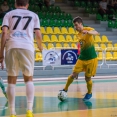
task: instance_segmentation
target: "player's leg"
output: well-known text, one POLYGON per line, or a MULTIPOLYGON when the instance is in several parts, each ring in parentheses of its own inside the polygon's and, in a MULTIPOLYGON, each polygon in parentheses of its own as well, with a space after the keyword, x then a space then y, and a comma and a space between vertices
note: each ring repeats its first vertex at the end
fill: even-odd
POLYGON ((34 90, 33 77, 32 76, 28 76, 22 75, 24 76, 24 80, 26 85, 26 90, 27 104, 27 117, 33 117, 33 112, 32 114, 33 110, 33 106, 34 96, 34 90))
POLYGON ((8 77, 8 82, 7 91, 8 103, 10 111, 10 115, 12 115, 9 117, 16 117, 15 106, 15 90, 16 82, 19 70, 19 63, 17 57, 17 51, 14 49, 10 49, 12 50, 7 51, 5 56, 5 60, 6 66, 8 77))
POLYGON ((79 74, 74 72, 70 75, 69 75, 65 86, 63 90, 67 92, 68 88, 73 81, 75 77, 76 78, 78 75, 79 74))
POLYGON ((91 94, 92 92, 92 87, 93 83, 91 77, 89 77, 85 76, 85 82, 86 80, 87 88, 88 92, 86 93, 91 94))
POLYGON ((83 61, 79 60, 78 59, 73 69, 73 73, 69 76, 68 77, 66 84, 63 90, 66 91, 68 90, 68 88, 73 81, 75 77, 76 78, 77 78, 79 73, 82 71, 83 71, 83 63, 82 65, 83 61))
POLYGON ((16 117, 15 104, 15 88, 16 84, 17 76, 8 76, 8 82, 7 91, 8 103, 10 111, 10 115, 12 115, 9 117, 16 117))
POLYGON ((3 81, 1 77, 0 78, 0 86, 2 90, 2 91, 6 98, 7 98, 7 96, 5 86, 3 81))
POLYGON ((86 83, 87 85, 87 89, 88 91, 83 99, 84 101, 89 100, 92 96, 92 87, 93 83, 91 79, 91 77, 89 77, 85 76, 86 83))
POLYGON ((19 55, 20 59, 20 63, 24 78, 24 79, 26 86, 26 90, 27 104, 27 113, 26 117, 33 117, 33 112, 32 114, 33 108, 34 94, 34 89, 33 78, 34 64, 34 53, 28 50, 25 50, 21 49, 20 51, 19 49, 20 57, 19 55))
POLYGON ((86 66, 85 79, 87 86, 87 90, 88 90, 84 98, 82 99, 85 100, 89 100, 92 96, 92 87, 93 83, 91 77, 95 75, 96 74, 97 64, 98 66, 97 58, 91 60, 89 60, 85 63, 88 64, 86 66))

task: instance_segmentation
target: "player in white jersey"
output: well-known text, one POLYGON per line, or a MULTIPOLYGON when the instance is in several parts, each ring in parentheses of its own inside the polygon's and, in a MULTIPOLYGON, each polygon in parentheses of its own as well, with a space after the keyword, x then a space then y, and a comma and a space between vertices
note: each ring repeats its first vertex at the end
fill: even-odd
POLYGON ((26 0, 15 0, 15 5, 16 9, 7 13, 4 18, 3 20, 2 29, 1 48, 0 61, 2 64, 4 57, 4 47, 6 51, 5 56, 5 60, 8 77, 8 83, 7 92, 8 100, 10 111, 10 117, 16 117, 15 106, 15 86, 19 70, 21 70, 23 74, 25 83, 26 85, 27 107, 27 112, 26 117, 33 117, 33 112, 32 114, 33 109, 34 91, 33 79, 34 61, 34 51, 33 36, 33 32, 35 32, 36 37, 38 46, 41 52, 42 50, 42 38, 40 30, 40 24, 38 16, 34 13, 28 10, 27 9, 29 5, 28 2, 30 1, 26 0))

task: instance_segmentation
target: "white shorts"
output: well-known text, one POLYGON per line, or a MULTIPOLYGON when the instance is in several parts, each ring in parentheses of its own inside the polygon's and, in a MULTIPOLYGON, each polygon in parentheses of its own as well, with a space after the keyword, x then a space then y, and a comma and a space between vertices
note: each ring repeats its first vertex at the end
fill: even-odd
POLYGON ((33 76, 34 68, 34 53, 29 50, 16 48, 14 48, 9 50, 8 50, 5 55, 6 71, 7 69, 8 76, 18 76, 19 74, 20 69, 24 75, 27 76, 33 76))

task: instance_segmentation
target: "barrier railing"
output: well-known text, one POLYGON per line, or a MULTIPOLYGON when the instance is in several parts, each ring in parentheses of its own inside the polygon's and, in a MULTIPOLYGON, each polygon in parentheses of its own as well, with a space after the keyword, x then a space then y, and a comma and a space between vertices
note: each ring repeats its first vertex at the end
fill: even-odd
POLYGON ((107 66, 107 68, 110 68, 110 66, 117 66, 117 64, 107 64, 106 58, 106 54, 107 50, 113 50, 115 48, 111 47, 108 47, 104 49, 103 49, 100 47, 96 47, 96 49, 100 49, 102 52, 102 63, 97 66, 100 66, 101 69, 103 66, 107 66))

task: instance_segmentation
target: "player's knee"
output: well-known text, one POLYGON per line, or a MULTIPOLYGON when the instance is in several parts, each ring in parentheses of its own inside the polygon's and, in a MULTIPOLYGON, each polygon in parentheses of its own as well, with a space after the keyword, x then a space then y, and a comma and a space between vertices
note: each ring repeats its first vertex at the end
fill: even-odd
POLYGON ((91 77, 89 77, 85 76, 85 81, 88 82, 91 80, 91 77))
POLYGON ((8 84, 16 84, 17 76, 8 76, 8 84))
POLYGON ((71 79, 72 77, 73 79, 79 76, 78 75, 77 73, 72 73, 71 75, 71 79))
POLYGON ((33 81, 33 77, 32 76, 28 76, 22 75, 24 76, 24 80, 25 82, 32 81, 33 81))

